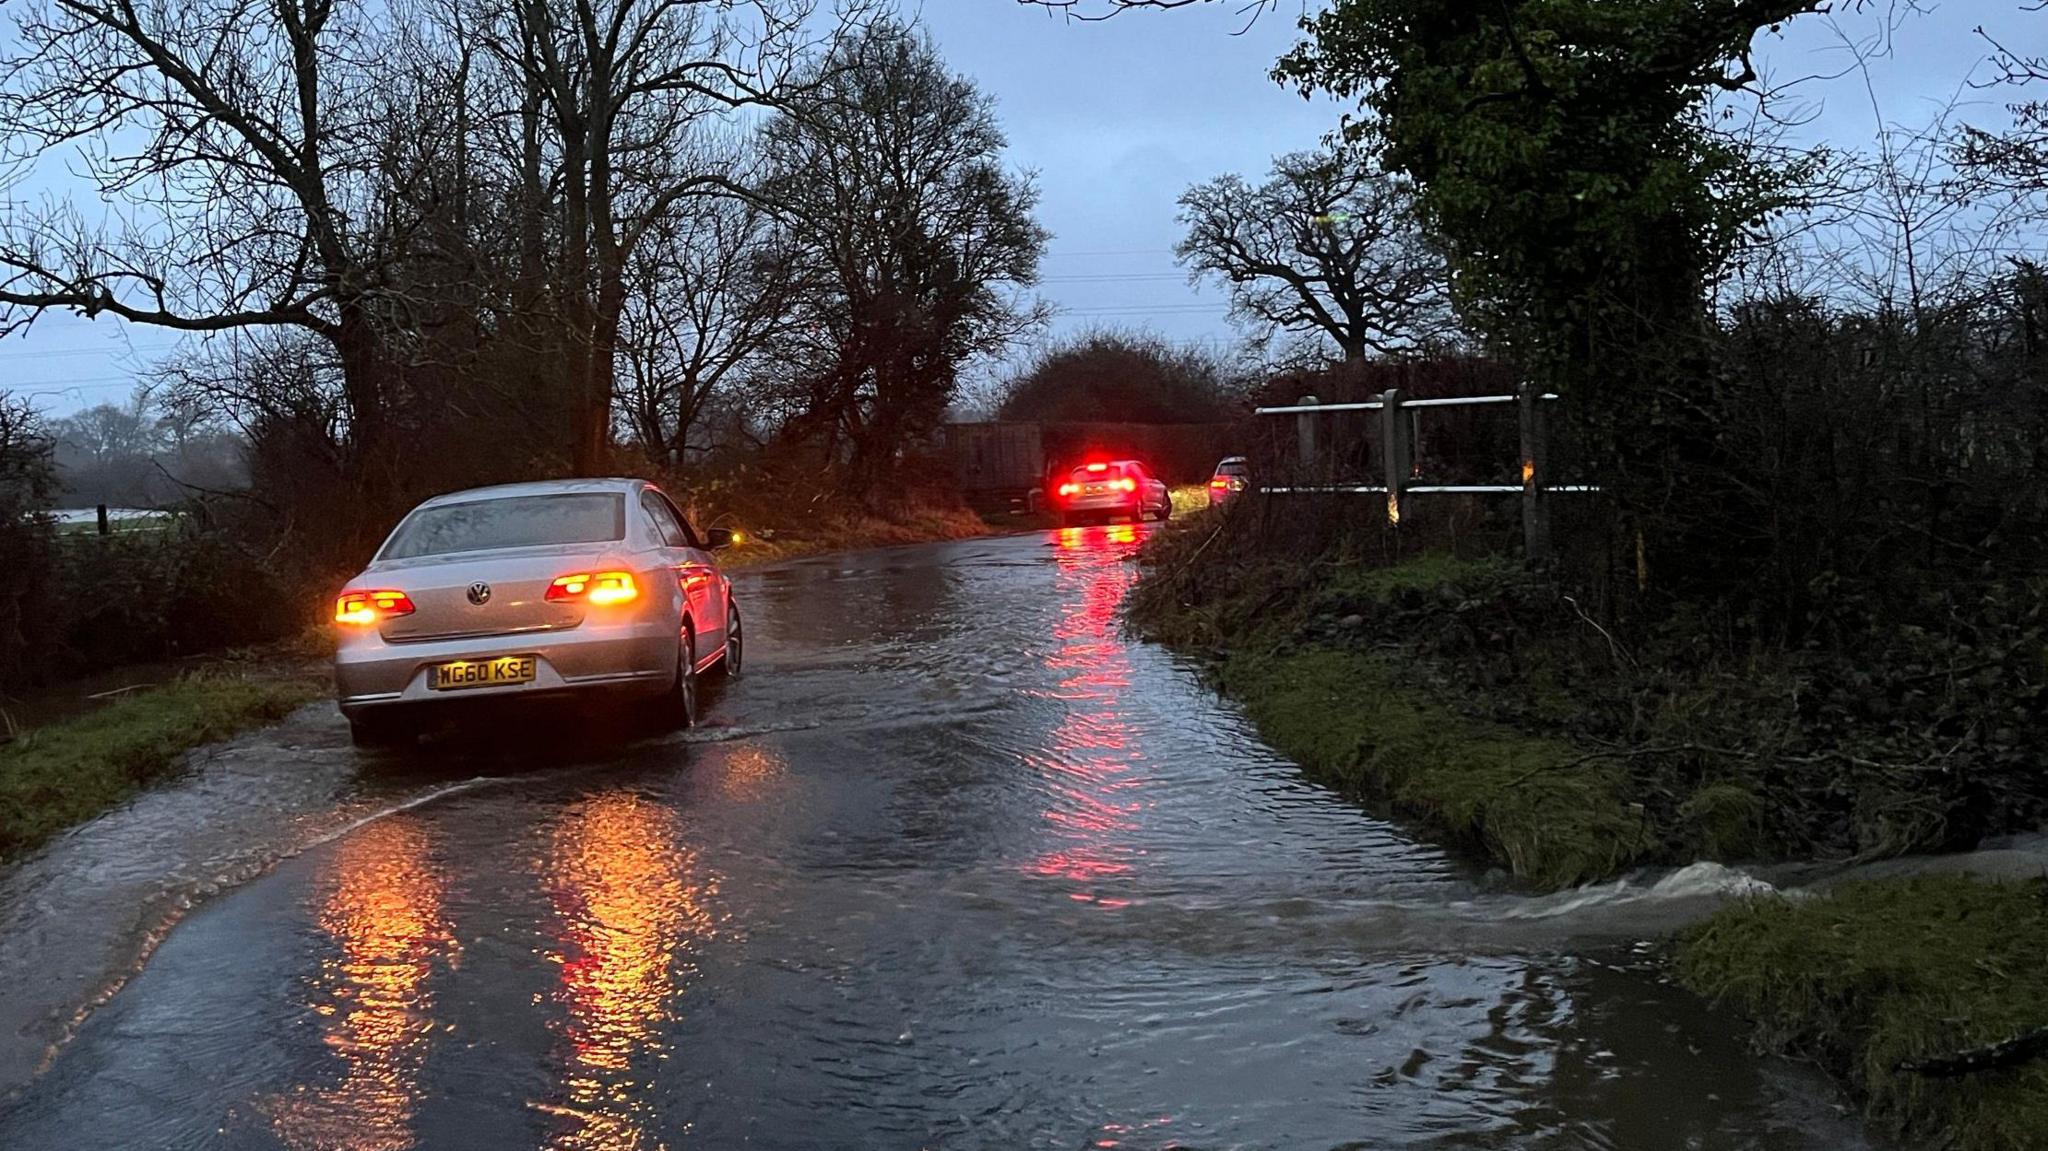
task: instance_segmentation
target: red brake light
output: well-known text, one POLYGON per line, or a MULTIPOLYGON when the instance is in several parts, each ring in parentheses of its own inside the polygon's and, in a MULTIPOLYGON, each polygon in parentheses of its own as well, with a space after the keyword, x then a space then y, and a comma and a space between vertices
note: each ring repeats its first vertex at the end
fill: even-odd
POLYGON ((1137 488, 1136 481, 1132 478, 1127 476, 1121 478, 1114 482, 1114 486, 1120 490, 1127 493, 1135 492, 1137 488))
POLYGON ((392 617, 413 614, 416 607, 404 591, 385 589, 343 592, 337 599, 334 618, 337 623, 355 626, 370 626, 392 617))
POLYGON ((592 573, 579 573, 562 576, 552 581, 544 596, 547 602, 584 602, 594 605, 607 605, 627 602, 636 598, 639 592, 632 573, 620 571, 592 573))
POLYGON ((1230 486, 1230 482, 1227 478, 1218 476, 1210 481, 1210 487, 1218 489, 1226 489, 1230 486))
POLYGON ((1094 462, 1086 465, 1086 470, 1096 473, 1105 472, 1109 466, 1103 462, 1094 462))
POLYGON ((1078 489, 1076 484, 1070 482, 1066 482, 1059 485, 1057 490, 1059 495, 1065 497, 1073 495, 1078 489))

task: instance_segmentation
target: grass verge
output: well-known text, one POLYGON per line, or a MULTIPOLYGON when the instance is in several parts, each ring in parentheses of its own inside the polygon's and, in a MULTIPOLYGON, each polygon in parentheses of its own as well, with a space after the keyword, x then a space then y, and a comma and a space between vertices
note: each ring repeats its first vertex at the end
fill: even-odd
POLYGON ((183 679, 123 698, 99 710, 35 728, 0 750, 0 859, 9 859, 33 849, 57 834, 117 804, 146 785, 175 771, 190 749, 278 719, 322 692, 318 683, 300 679, 205 677, 183 679))
POLYGON ((965 508, 935 508, 908 512, 897 518, 851 517, 822 520, 798 530, 779 531, 771 535, 753 533, 718 556, 721 567, 738 569, 828 552, 906 544, 970 538, 990 533, 991 525, 965 508))
POLYGON ((1389 666, 1369 655, 1312 646, 1273 654, 1228 657, 1218 668, 1219 687, 1241 701, 1264 737, 1315 776, 1390 807, 1465 845, 1476 848, 1521 879, 1550 889, 1614 875, 1655 846, 1640 812, 1623 798, 1623 776, 1612 763, 1589 760, 1568 744, 1464 718, 1403 687, 1389 666))
POLYGON ((1179 486, 1170 489, 1170 497, 1173 515, 1177 517, 1186 517, 1209 508, 1207 486, 1198 484, 1179 486))
POLYGON ((2048 1025, 2048 880, 2003 884, 1951 875, 1852 885, 1812 900, 1760 899, 1732 906, 1680 938, 1677 956, 1678 975, 1694 991, 1740 1007, 1754 1019, 1765 1046, 1814 1058, 1844 1078, 1867 1100, 1871 1114, 1956 1151, 2011 1151, 2048 1146, 2048 1060, 2041 1057, 1972 1070, 1938 1066, 1933 1074, 1901 1065, 2000 1044, 2048 1025))
MULTIPOLYGON (((1210 654, 1219 688, 1240 701, 1265 738, 1315 777, 1374 801, 1484 855, 1527 883, 1552 889, 1611 876, 1663 848, 1641 807, 1630 801, 1629 777, 1616 758, 1588 755, 1566 739, 1536 735, 1454 710, 1387 656, 1363 649, 1354 641, 1366 613, 1386 611, 1397 598, 1421 590, 1494 578, 1504 570, 1497 564, 1430 554, 1387 568, 1343 563, 1312 572, 1278 563, 1232 569, 1232 580, 1201 580, 1201 603, 1182 598, 1171 581, 1148 577, 1132 599, 1132 621, 1140 631, 1176 647, 1210 654)), ((1162 564, 1192 563, 1177 554, 1215 531, 1204 519, 1148 556, 1156 574, 1162 564)))

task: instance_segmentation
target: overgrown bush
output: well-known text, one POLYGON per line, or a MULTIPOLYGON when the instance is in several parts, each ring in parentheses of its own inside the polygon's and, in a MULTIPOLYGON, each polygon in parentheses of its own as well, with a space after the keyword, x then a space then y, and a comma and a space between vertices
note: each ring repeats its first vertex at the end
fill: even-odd
POLYGON ((9 475, 0 479, 0 569, 8 574, 0 593, 0 697, 71 675, 128 663, 160 660, 274 640, 297 632, 313 620, 339 575, 292 556, 262 516, 195 502, 177 509, 160 525, 100 535, 90 530, 60 532, 42 509, 51 489, 46 471, 16 455, 9 475))
POLYGON ((51 670, 62 672, 164 658, 272 640, 306 625, 309 607, 329 590, 291 583, 278 566, 247 550, 222 530, 204 528, 186 519, 162 531, 128 531, 105 536, 77 533, 60 539, 53 576, 61 592, 62 647, 53 654, 51 670))
POLYGON ((1736 306, 1719 332, 1719 370, 1694 395, 1714 430, 1709 449, 1668 475, 1669 497, 1637 515, 1649 534, 1652 595, 1669 601, 1726 603, 1730 625, 1767 641, 1853 648, 1869 628, 1940 621, 1948 607, 1925 594, 1936 589, 1964 602, 2041 570, 2048 561, 2048 275, 2022 263, 2005 275, 1959 287, 1937 304, 1851 309, 1800 298, 1761 299, 1736 306))
POLYGON ((1223 361, 1194 347, 1177 347, 1154 335, 1096 329, 1048 348, 1021 376, 1007 383, 997 414, 1000 419, 1052 423, 1113 423, 1164 424, 1222 422, 1236 416, 1243 384, 1223 361))
POLYGON ((36 663, 37 653, 49 643, 49 583, 41 574, 48 571, 54 526, 43 514, 57 485, 51 463, 51 449, 32 408, 0 392, 0 572, 6 575, 0 582, 0 694, 26 681, 36 663))

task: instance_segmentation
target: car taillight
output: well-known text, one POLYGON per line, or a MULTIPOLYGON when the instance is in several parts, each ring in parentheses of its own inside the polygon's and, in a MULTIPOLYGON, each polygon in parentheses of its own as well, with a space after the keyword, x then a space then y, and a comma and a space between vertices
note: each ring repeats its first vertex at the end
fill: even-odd
POLYGON ((356 626, 369 626, 391 617, 413 614, 416 607, 404 591, 382 589, 344 592, 337 598, 334 618, 337 623, 356 626))
POLYGON ((1113 486, 1122 491, 1128 493, 1135 492, 1137 488, 1136 481, 1130 477, 1124 477, 1115 481, 1113 486))
POLYGON ((1230 482, 1227 478, 1221 477, 1216 477, 1211 480, 1209 486, 1212 488, 1221 490, 1230 488, 1230 482))
POLYGON ((1086 470, 1092 473, 1099 473, 1107 471, 1108 465, 1102 462, 1094 462, 1086 465, 1086 470))
POLYGON ((637 597, 638 591, 634 578, 630 572, 613 571, 565 575, 554 580, 543 597, 549 602, 584 602, 594 605, 606 605, 627 602, 637 597))
POLYGON ((1058 494, 1063 497, 1068 497, 1074 495, 1079 489, 1078 485, 1070 482, 1059 484, 1058 490, 1058 494))

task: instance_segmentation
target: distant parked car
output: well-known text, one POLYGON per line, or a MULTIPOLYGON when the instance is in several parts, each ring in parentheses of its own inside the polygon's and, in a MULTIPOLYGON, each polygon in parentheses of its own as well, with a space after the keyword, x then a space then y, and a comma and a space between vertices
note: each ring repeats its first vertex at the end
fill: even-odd
POLYGON ((1224 503, 1247 488, 1249 481, 1249 466, 1245 457, 1233 456, 1220 461, 1207 487, 1209 505, 1213 507, 1224 503))
POLYGON ((1155 478, 1141 462, 1134 460, 1089 462, 1072 470, 1066 480, 1057 486, 1055 503, 1063 527, 1090 519, 1104 520, 1123 514, 1141 522, 1148 514, 1165 521, 1172 513, 1171 496, 1166 484, 1155 478))
POLYGON ((365 570, 348 582, 336 601, 335 675, 341 708, 359 745, 402 742, 416 734, 420 718, 457 700, 605 696, 643 701, 682 727, 696 722, 698 674, 717 666, 736 674, 743 660, 742 624, 729 582, 709 554, 733 541, 731 532, 715 528, 699 538, 663 491, 641 480, 552 480, 462 491, 425 500, 399 523, 365 570))

